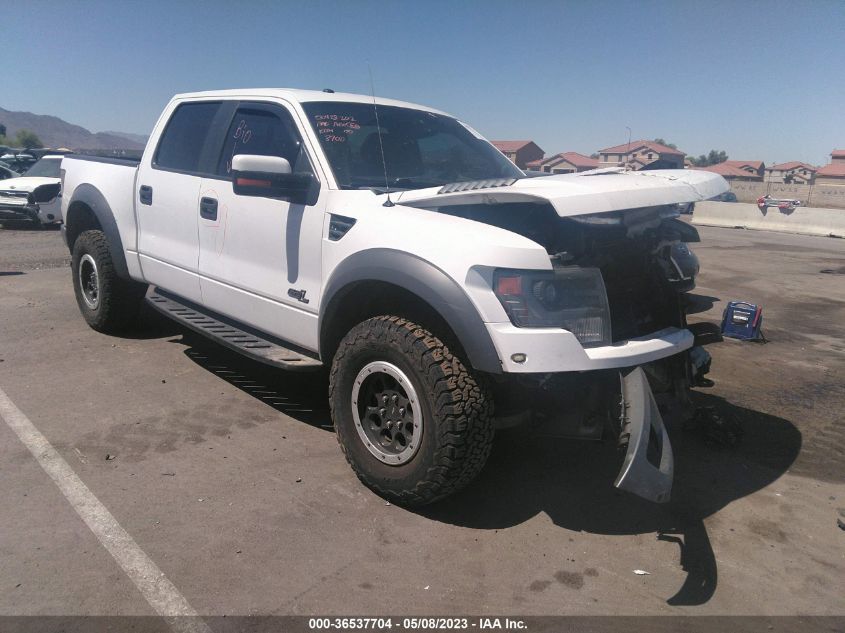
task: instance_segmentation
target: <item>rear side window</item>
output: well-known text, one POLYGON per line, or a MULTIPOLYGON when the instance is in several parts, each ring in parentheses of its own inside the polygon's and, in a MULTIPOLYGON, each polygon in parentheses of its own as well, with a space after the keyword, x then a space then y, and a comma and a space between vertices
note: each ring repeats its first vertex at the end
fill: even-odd
POLYGON ((285 110, 279 107, 257 104, 253 106, 244 104, 237 111, 232 121, 226 137, 218 166, 218 174, 225 178, 231 177, 231 166, 233 157, 240 154, 246 154, 282 157, 289 161, 293 173, 311 172, 311 168, 298 130, 290 114, 285 110))
POLYGON ((204 145, 208 139, 213 120, 220 106, 220 102, 201 102, 180 105, 171 117, 159 143, 154 161, 155 167, 187 172, 198 172, 204 145))

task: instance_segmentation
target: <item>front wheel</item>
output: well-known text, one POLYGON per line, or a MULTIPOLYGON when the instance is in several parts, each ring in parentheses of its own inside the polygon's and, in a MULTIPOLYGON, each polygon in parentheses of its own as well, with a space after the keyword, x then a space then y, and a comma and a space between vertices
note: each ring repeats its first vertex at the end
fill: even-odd
POLYGON ((71 264, 74 289, 79 309, 89 326, 98 331, 106 333, 116 333, 126 329, 135 322, 147 286, 142 284, 119 277, 115 269, 108 243, 103 232, 98 230, 89 230, 80 234, 74 243, 71 264))
POLYGON ((469 483, 482 469, 489 455, 493 440, 492 400, 483 381, 464 365, 439 338, 421 326, 396 316, 379 316, 367 320, 353 328, 343 339, 333 361, 330 376, 330 404, 338 440, 351 466, 363 483, 388 499, 408 506, 427 504, 453 493, 469 483))

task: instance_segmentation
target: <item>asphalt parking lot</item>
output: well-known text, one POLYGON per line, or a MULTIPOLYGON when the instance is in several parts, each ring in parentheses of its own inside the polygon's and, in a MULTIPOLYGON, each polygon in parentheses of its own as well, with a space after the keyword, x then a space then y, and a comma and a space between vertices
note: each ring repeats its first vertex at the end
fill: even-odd
MULTIPOLYGON (((745 435, 737 447, 725 447, 674 426, 670 430, 677 460, 673 501, 660 507, 612 489, 619 458, 610 446, 504 434, 481 477, 460 494, 427 509, 411 511, 387 504, 357 481, 338 448, 329 419, 325 383, 310 376, 284 373, 247 361, 151 315, 134 337, 112 338, 90 330, 80 317, 73 296, 66 253, 57 232, 0 231, 0 388, 51 444, 81 480, 197 612, 204 615, 361 614, 616 614, 845 615, 845 533, 836 522, 845 515, 845 241, 826 238, 700 227, 703 243, 693 246, 702 263, 692 321, 718 322, 726 300, 741 299, 763 304, 767 343, 712 342, 714 387, 697 389, 696 400, 741 423, 745 435)), ((0 428, 0 615, 153 615, 153 609, 7 424, 0 428)))

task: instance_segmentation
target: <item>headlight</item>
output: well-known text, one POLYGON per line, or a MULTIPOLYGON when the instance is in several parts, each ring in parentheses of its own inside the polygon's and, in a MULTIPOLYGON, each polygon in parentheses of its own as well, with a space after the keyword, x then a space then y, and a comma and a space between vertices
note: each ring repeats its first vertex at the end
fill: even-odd
POLYGON ((33 202, 38 203, 43 203, 51 201, 59 194, 61 186, 58 182, 54 184, 48 184, 37 187, 30 195, 33 202))
POLYGON ((513 324, 518 327, 559 327, 571 331, 585 347, 611 344, 612 340, 609 309, 605 287, 599 268, 559 267, 552 271, 528 271, 497 269, 494 274, 494 291, 513 324))

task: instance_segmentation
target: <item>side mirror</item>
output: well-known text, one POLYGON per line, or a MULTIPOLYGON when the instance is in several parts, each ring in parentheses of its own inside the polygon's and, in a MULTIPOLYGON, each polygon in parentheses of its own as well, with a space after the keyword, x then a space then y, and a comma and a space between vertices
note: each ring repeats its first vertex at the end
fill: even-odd
POLYGON ((290 162, 282 157, 242 154, 232 158, 233 191, 237 195, 289 199, 292 203, 307 204, 315 181, 310 173, 291 173, 290 162))

